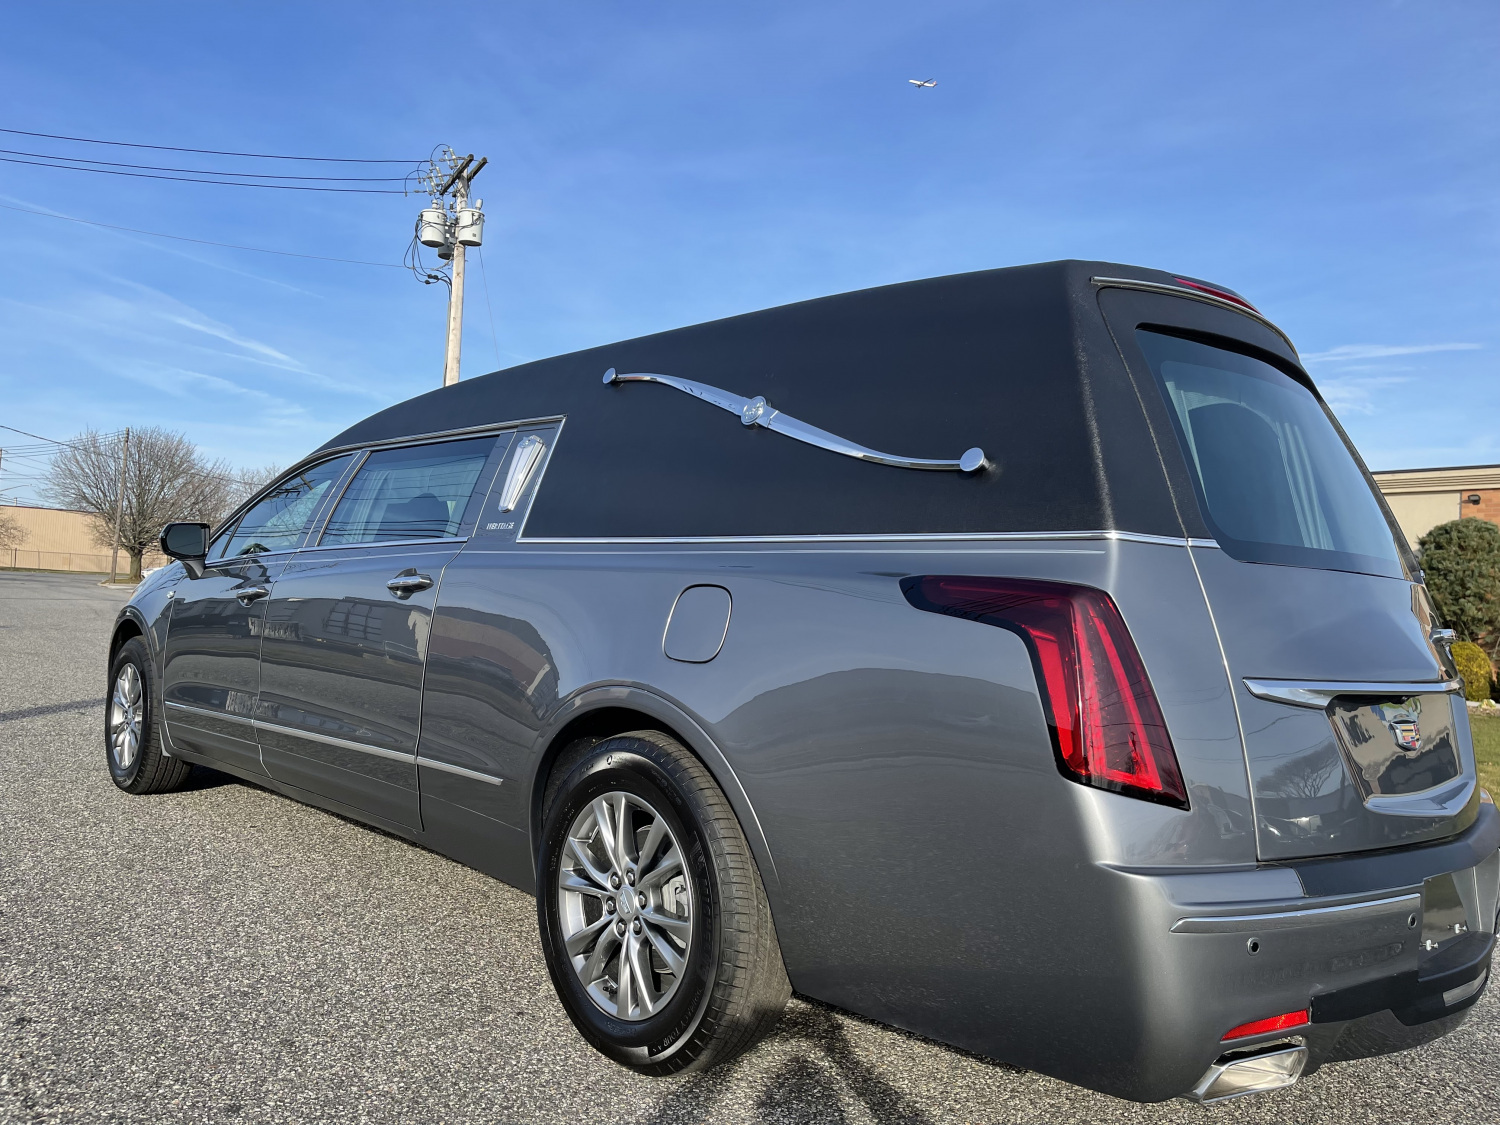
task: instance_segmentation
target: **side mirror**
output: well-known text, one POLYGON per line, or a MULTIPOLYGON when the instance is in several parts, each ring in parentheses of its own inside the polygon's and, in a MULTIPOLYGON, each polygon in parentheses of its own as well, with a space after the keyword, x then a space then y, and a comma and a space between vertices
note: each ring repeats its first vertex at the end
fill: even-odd
POLYGON ((182 561, 190 577, 195 578, 201 577, 208 547, 209 524, 196 522, 174 522, 165 526, 159 537, 159 548, 164 555, 182 561))

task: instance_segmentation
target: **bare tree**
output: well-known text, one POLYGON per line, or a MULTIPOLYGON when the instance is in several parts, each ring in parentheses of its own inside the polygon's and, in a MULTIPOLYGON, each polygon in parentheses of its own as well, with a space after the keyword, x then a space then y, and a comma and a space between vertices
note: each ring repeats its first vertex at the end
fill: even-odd
POLYGON ((19 547, 27 538, 29 534, 14 517, 0 510, 0 549, 10 550, 19 547))
POLYGON ((284 469, 274 464, 269 464, 254 468, 239 469, 236 475, 237 490, 232 500, 231 509, 261 490, 282 475, 284 469))
MULTIPOLYGON (((233 509, 244 487, 225 461, 207 461, 185 436, 156 426, 132 431, 128 454, 120 528, 120 547, 129 555, 131 579, 140 579, 142 554, 155 544, 163 525, 174 520, 199 520, 213 524, 233 509)), ((120 443, 88 429, 54 457, 44 491, 56 503, 89 513, 96 542, 112 546, 121 454, 120 443)))

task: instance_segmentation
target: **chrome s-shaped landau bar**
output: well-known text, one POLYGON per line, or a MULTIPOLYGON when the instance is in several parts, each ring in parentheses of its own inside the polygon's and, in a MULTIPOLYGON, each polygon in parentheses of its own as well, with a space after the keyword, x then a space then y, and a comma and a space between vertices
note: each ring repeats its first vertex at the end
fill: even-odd
POLYGON ((603 382, 607 385, 636 381, 661 383, 737 415, 745 426, 759 426, 814 446, 855 458, 901 468, 974 473, 991 466, 979 447, 969 449, 957 460, 909 458, 879 452, 857 444, 779 412, 760 396, 750 399, 698 382, 665 375, 645 373, 619 374, 612 368, 604 373, 603 382))

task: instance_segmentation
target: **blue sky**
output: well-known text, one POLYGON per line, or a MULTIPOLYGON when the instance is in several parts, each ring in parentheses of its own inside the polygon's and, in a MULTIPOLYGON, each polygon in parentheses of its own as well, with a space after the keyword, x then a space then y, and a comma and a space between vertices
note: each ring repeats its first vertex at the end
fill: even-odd
MULTIPOLYGON (((1066 257, 1111 259, 1190 273, 1238 288, 1289 332, 1372 468, 1500 462, 1497 210, 1500 152, 1500 5, 1482 2, 839 3, 704 4, 575 0, 566 4, 53 4, 9 7, 0 52, 0 126, 49 133, 237 151, 420 159, 441 142, 490 157, 476 185, 489 215, 483 269, 470 268, 464 374, 788 301, 912 278, 1066 257)), ((445 293, 395 269, 279 257, 136 236, 0 208, 0 423, 56 438, 93 427, 168 425, 239 466, 291 461, 359 417, 440 382, 445 293)), ((209 240, 399 264, 421 198, 265 191, 96 175, 0 163, 0 204, 209 240)), ((80 146, 0 134, 0 148, 150 163, 260 171, 241 160, 80 146)), ((30 496, 24 473, 0 469, 0 493, 30 496)), ((0 446, 28 440, 1 430, 0 446)))

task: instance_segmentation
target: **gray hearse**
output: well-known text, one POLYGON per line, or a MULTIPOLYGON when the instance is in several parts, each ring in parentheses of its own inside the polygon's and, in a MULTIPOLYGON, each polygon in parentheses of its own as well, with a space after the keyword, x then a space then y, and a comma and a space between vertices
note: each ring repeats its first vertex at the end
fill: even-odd
POLYGON ((1308 1067, 1425 1042, 1456 1026, 1486 986, 1496 924, 1500 815, 1479 786, 1460 685, 1416 561, 1285 334, 1228 288, 1128 265, 1069 261, 925 280, 814 300, 526 364, 413 398, 342 432, 217 527, 171 524, 162 545, 178 562, 146 580, 119 619, 110 653, 106 749, 111 776, 126 793, 169 791, 198 762, 412 839, 536 895, 541 939, 560 1000, 587 1041, 624 1065, 663 1075, 728 1060, 770 1030, 791 992, 1126 1099, 1220 1098, 1292 1084, 1308 1067))

